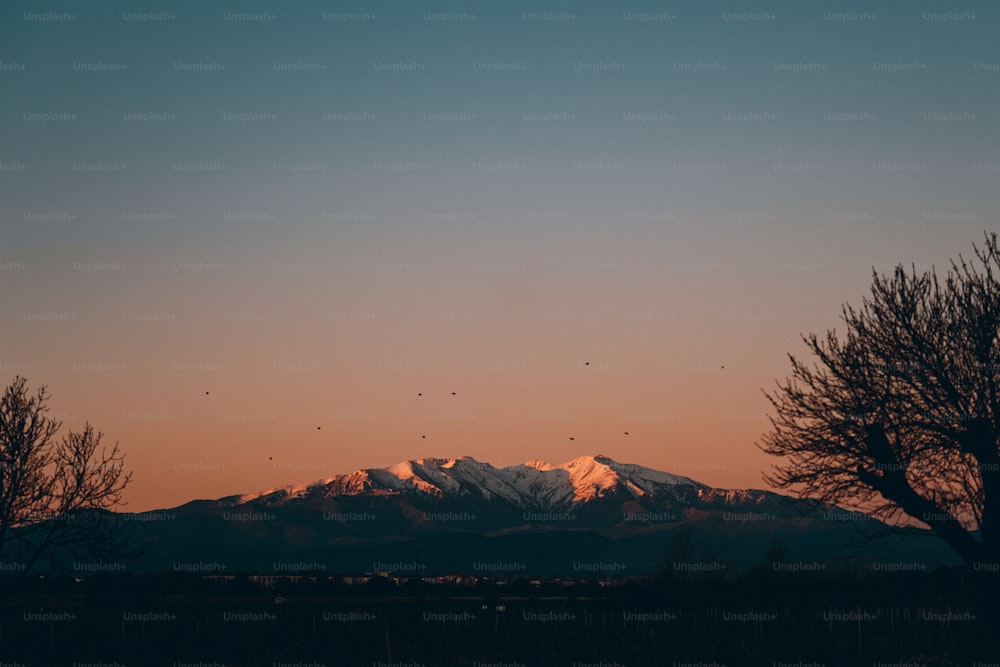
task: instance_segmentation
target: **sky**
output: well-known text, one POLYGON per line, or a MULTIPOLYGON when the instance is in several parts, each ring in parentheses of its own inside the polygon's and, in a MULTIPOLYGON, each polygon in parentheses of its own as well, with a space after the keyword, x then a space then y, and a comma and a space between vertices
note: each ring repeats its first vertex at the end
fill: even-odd
POLYGON ((1000 44, 994 38, 1000 7, 992 3, 568 2, 77 2, 12 0, 0 10, 0 383, 20 375, 49 388, 51 414, 75 430, 88 421, 124 451, 135 477, 125 493, 128 511, 139 511, 319 479, 414 458, 470 456, 499 465, 602 454, 725 487, 760 488, 773 461, 754 446, 768 429, 766 392, 788 374, 788 353, 809 357, 800 335, 838 327, 841 303, 859 304, 876 272, 901 264, 943 268, 996 228, 1000 206, 1000 44))

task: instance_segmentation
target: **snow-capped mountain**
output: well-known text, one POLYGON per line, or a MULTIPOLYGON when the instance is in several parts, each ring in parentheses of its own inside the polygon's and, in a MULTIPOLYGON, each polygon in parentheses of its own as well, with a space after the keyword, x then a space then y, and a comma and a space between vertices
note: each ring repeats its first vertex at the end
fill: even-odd
MULTIPOLYGON (((648 523, 636 518, 655 513, 654 523, 684 521, 693 513, 752 510, 767 516, 793 518, 814 510, 778 494, 756 489, 717 489, 686 477, 630 463, 620 463, 605 455, 581 456, 558 465, 536 460, 500 468, 467 456, 458 458, 423 458, 403 462, 384 468, 364 469, 306 484, 285 486, 261 492, 231 496, 214 501, 217 507, 296 508, 325 511, 336 515, 362 508, 379 509, 383 518, 396 516, 402 521, 391 528, 410 530, 447 526, 456 529, 456 523, 433 519, 451 513, 469 512, 476 520, 461 524, 464 528, 496 529, 517 527, 535 523, 533 516, 571 515, 576 526, 602 529, 648 523)), ((344 523, 350 530, 371 530, 372 526, 344 523)))
POLYGON ((534 460, 521 464, 499 468, 467 456, 447 459, 431 458, 416 459, 380 469, 365 469, 304 485, 289 486, 231 498, 238 504, 253 502, 274 505, 297 499, 314 500, 344 496, 401 494, 432 499, 467 499, 507 501, 519 507, 549 509, 584 503, 607 496, 636 499, 666 497, 673 499, 689 496, 695 497, 711 488, 689 478, 655 470, 635 464, 622 464, 604 455, 578 457, 559 465, 534 460))
MULTIPOLYGON (((783 495, 756 489, 717 489, 686 477, 600 456, 582 456, 558 465, 537 461, 498 468, 470 457, 415 459, 384 468, 365 469, 309 483, 213 500, 198 500, 126 521, 132 539, 149 547, 147 554, 128 566, 136 571, 184 567, 279 571, 289 568, 321 567, 332 573, 427 567, 427 572, 482 572, 484 567, 518 567, 517 574, 542 573, 578 576, 581 568, 613 567, 630 574, 652 573, 661 569, 679 530, 694 532, 691 559, 724 560, 743 567, 750 566, 778 540, 800 559, 841 558, 856 537, 857 515, 829 505, 803 503, 783 495)), ((864 555, 870 560, 887 556, 880 551, 864 555)))

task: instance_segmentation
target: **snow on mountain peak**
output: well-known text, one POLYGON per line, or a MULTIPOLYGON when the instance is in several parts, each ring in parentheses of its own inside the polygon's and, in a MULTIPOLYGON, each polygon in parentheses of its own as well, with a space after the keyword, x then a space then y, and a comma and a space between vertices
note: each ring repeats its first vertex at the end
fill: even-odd
POLYGON ((574 501, 578 502, 591 500, 602 492, 613 488, 618 485, 621 480, 618 474, 608 463, 614 462, 603 456, 594 457, 590 456, 578 457, 558 467, 570 473, 569 480, 574 489, 574 501))
POLYGON ((360 470, 306 485, 292 485, 240 497, 240 503, 255 500, 278 502, 309 496, 324 496, 411 492, 441 498, 445 496, 460 496, 473 490, 487 499, 498 497, 522 506, 540 506, 551 507, 572 503, 586 502, 619 489, 636 497, 656 494, 662 487, 683 486, 705 489, 710 487, 688 478, 659 471, 634 464, 621 464, 604 454, 593 456, 581 456, 556 466, 536 459, 517 465, 498 468, 468 456, 457 458, 423 458, 406 461, 385 468, 360 470))

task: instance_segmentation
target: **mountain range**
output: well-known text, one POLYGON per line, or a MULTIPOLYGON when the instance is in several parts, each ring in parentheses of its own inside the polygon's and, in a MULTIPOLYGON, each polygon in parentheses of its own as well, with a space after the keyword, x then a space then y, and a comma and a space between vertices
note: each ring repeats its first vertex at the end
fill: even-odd
POLYGON ((454 499, 505 503, 524 508, 548 510, 585 504, 601 498, 614 497, 648 498, 685 496, 710 488, 689 478, 658 471, 633 464, 621 464, 604 455, 578 457, 559 466, 535 460, 522 464, 501 468, 466 457, 445 459, 429 458, 407 461, 383 469, 366 469, 305 485, 291 486, 230 498, 240 504, 254 501, 272 506, 298 500, 313 500, 343 496, 400 494, 434 500, 454 499))
POLYGON ((414 459, 385 468, 365 469, 313 482, 213 500, 196 500, 178 507, 123 516, 134 539, 148 545, 146 552, 126 565, 133 571, 168 570, 206 573, 245 570, 267 573, 354 573, 380 571, 431 574, 458 573, 513 576, 623 576, 719 568, 740 570, 780 559, 826 567, 876 567, 881 562, 917 562, 929 566, 957 563, 957 558, 924 531, 893 529, 863 514, 820 503, 806 502, 761 489, 717 489, 689 478, 598 455, 577 457, 559 466, 539 461, 498 468, 470 457, 414 459), (865 533, 884 533, 893 539, 865 540, 865 533))

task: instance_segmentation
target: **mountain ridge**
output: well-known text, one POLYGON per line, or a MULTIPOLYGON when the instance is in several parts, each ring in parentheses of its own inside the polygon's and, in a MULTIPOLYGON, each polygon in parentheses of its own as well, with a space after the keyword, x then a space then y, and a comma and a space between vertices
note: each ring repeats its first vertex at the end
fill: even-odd
POLYGON ((929 564, 955 560, 940 544, 921 545, 922 536, 899 531, 842 508, 757 489, 718 489, 689 478, 598 455, 579 456, 558 465, 536 460, 499 468, 471 457, 421 457, 382 468, 362 469, 312 482, 212 500, 194 500, 173 508, 125 518, 130 539, 149 546, 146 554, 128 564, 130 571, 182 571, 249 570, 282 572, 307 566, 342 573, 384 570, 376 563, 419 562, 430 573, 483 573, 483 567, 518 564, 520 575, 572 576, 611 564, 617 574, 650 575, 676 564, 724 562, 735 568, 750 568, 780 543, 796 561, 825 563, 896 561, 919 554, 929 564), (900 537, 896 544, 853 546, 862 524, 900 537))
POLYGON ((427 457, 408 460, 382 468, 365 468, 304 484, 290 484, 259 492, 230 496, 223 499, 241 504, 256 502, 275 504, 297 499, 313 499, 352 495, 389 495, 396 493, 423 495, 439 499, 479 494, 485 501, 499 497, 522 507, 552 509, 586 502, 617 492, 636 498, 651 497, 670 491, 675 487, 684 487, 693 491, 712 487, 687 477, 657 470, 632 463, 621 463, 604 454, 579 456, 560 464, 553 464, 535 459, 522 463, 498 468, 469 456, 447 458, 427 457))

